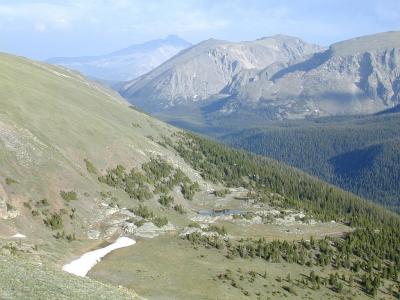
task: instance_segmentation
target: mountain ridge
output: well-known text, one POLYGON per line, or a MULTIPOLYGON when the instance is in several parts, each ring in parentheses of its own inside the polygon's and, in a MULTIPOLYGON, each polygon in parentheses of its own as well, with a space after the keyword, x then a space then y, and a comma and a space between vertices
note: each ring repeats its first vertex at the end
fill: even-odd
POLYGON ((346 114, 369 114, 393 107, 400 102, 399 74, 400 64, 400 32, 395 31, 360 37, 332 44, 328 49, 321 47, 304 44, 300 39, 281 35, 263 38, 252 42, 235 43, 210 40, 195 45, 144 76, 122 86, 118 91, 129 101, 150 112, 156 113, 166 111, 173 116, 175 106, 186 105, 188 109, 192 104, 201 101, 206 104, 207 99, 219 99, 224 103, 219 110, 213 112, 216 119, 232 118, 236 119, 242 110, 253 111, 255 115, 260 111, 269 111, 265 116, 269 120, 290 119, 346 114), (254 53, 254 46, 264 53, 261 57, 243 53, 239 56, 231 54, 241 47, 250 47, 249 53, 254 53), (207 74, 198 80, 190 78, 198 73, 207 74), (204 53, 215 58, 208 61, 200 56, 204 53), (276 49, 280 50, 280 55, 273 55, 276 49), (224 46, 228 48, 221 52, 224 46), (288 45, 285 41, 292 41, 288 45))
POLYGON ((153 40, 140 44, 134 44, 123 49, 111 52, 107 54, 94 56, 72 57, 57 57, 46 60, 46 62, 63 66, 79 71, 92 78, 116 82, 121 81, 131 80, 147 72, 156 67, 163 62, 191 45, 190 43, 182 39, 176 35, 170 35, 165 38, 153 40))
POLYGON ((299 63, 287 66, 283 66, 270 76, 262 75, 269 73, 264 70, 260 71, 250 78, 250 84, 231 83, 239 88, 233 91, 232 99, 229 104, 230 111, 240 111, 241 106, 265 107, 275 114, 274 119, 280 119, 303 118, 307 116, 324 116, 344 114, 365 114, 374 113, 391 107, 399 103, 399 91, 396 83, 398 79, 400 45, 394 37, 400 38, 399 32, 391 32, 353 39, 332 45, 329 49, 324 52, 315 54, 311 57, 299 63), (381 41, 388 41, 387 45, 381 41), (396 45, 398 48, 389 48, 396 45), (365 44, 369 46, 364 49, 365 44))
POLYGON ((231 81, 233 76, 246 69, 259 69, 269 65, 276 61, 288 61, 299 58, 305 53, 311 53, 322 50, 321 47, 306 43, 299 38, 284 36, 274 36, 252 41, 248 41, 236 43, 212 39, 207 40, 189 48, 143 76, 125 84, 121 90, 121 94, 135 103, 131 98, 136 98, 138 106, 146 106, 147 110, 155 110, 173 106, 182 103, 198 102, 222 91, 225 86, 231 81))

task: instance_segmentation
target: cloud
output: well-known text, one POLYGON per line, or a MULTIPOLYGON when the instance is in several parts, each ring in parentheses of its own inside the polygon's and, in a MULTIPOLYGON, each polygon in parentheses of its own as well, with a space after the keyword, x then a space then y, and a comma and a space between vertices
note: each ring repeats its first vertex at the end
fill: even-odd
MULTIPOLYGON (((9 35, 9 44, 23 48, 38 53, 44 53, 44 47, 30 45, 20 46, 21 41, 29 42, 37 36, 41 43, 48 43, 45 48, 49 55, 76 55, 80 53, 88 54, 108 52, 133 43, 138 43, 172 34, 177 34, 192 42, 197 42, 211 37, 235 41, 248 40, 279 33, 298 36, 310 42, 327 45, 332 42, 358 35, 374 32, 398 29, 400 21, 400 2, 396 0, 353 0, 306 0, 302 1, 282 0, 148 0, 0 0, 0 28, 2 28, 2 37, 9 35)), ((3 41, 3 50, 7 50, 7 44, 3 41)))
POLYGON ((51 3, 31 1, 21 1, 16 3, 14 2, 6 4, 0 4, 0 24, 7 25, 10 30, 28 30, 32 28, 32 23, 34 24, 33 29, 37 32, 42 32, 51 29, 63 29, 68 28, 69 20, 73 19, 76 15, 77 10, 70 6, 61 5, 55 1, 51 3))
POLYGON ((35 31, 39 32, 43 32, 46 31, 47 27, 46 24, 45 24, 42 22, 37 22, 34 27, 35 31))

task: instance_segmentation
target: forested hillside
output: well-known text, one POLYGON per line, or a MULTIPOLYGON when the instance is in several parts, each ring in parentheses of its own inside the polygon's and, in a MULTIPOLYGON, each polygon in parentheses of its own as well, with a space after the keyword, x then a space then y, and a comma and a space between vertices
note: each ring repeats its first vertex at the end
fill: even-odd
POLYGON ((400 176, 400 113, 387 113, 379 115, 366 117, 352 117, 330 118, 279 123, 271 123, 260 129, 245 130, 237 134, 228 135, 223 138, 226 142, 236 147, 242 148, 258 154, 265 155, 299 168, 329 182, 398 211, 400 206, 399 198, 400 192, 399 180, 400 176))

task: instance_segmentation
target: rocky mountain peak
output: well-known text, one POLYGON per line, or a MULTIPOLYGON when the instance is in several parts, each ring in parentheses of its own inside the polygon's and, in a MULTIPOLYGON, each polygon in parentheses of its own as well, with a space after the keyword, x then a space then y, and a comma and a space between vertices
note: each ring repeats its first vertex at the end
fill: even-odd
POLYGON ((400 31, 391 31, 387 32, 364 36, 351 39, 333 44, 330 46, 329 50, 332 56, 346 56, 353 55, 361 53, 370 52, 383 51, 389 49, 396 48, 400 48, 400 31))
POLYGON ((206 99, 211 96, 220 94, 236 75, 245 70, 261 69, 277 62, 287 62, 297 60, 306 55, 320 51, 321 47, 306 43, 299 39, 285 36, 274 36, 253 41, 237 42, 239 43, 210 39, 202 42, 182 52, 147 74, 127 84, 122 88, 121 93, 144 109, 149 111, 160 110, 180 104, 186 104, 206 99))

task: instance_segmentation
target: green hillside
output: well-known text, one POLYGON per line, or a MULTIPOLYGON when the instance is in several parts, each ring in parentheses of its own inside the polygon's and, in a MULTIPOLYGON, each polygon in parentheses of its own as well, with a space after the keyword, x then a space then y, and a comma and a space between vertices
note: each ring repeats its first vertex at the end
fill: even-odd
POLYGON ((255 153, 268 156, 298 168, 352 192, 398 211, 400 206, 399 198, 400 190, 398 183, 400 176, 400 113, 388 113, 366 117, 351 117, 319 119, 306 121, 297 121, 269 124, 258 129, 246 130, 239 133, 226 136, 222 138, 231 145, 248 150, 255 153))
POLYGON ((109 285, 103 284, 93 280, 80 278, 51 268, 30 262, 27 258, 8 256, 0 256, 0 280, 1 284, 0 295, 0 299, 83 299, 102 299, 106 300, 129 299, 140 299, 134 292, 109 285))
POLYGON ((70 71, 6 54, 0 54, 0 249, 2 264, 0 283, 1 296, 11 299, 32 298, 41 299, 94 297, 107 299, 142 296, 148 299, 241 299, 320 297, 339 299, 344 297, 363 298, 374 296, 396 299, 399 295, 398 271, 400 267, 400 217, 383 208, 276 161, 230 148, 174 128, 137 111, 112 92, 70 71), (89 279, 80 279, 61 272, 62 266, 93 250, 106 247, 120 237, 129 237, 137 243, 109 254, 88 273, 89 279), (129 289, 109 288, 99 282, 129 289))

